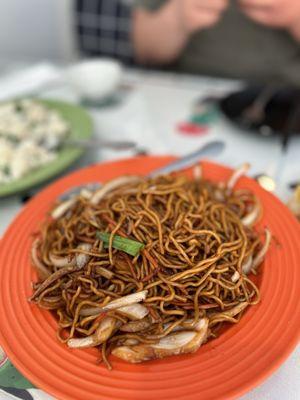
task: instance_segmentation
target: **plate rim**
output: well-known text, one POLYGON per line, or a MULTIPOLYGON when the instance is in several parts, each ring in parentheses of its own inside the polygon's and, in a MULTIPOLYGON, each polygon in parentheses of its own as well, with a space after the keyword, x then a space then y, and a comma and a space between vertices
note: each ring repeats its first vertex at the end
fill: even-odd
MULTIPOLYGON (((260 372, 258 377, 253 381, 249 381, 241 387, 232 390, 229 398, 233 399, 244 394, 259 385, 268 377, 273 374, 292 352, 299 342, 300 336, 300 324, 299 326, 298 333, 294 335, 292 340, 286 345, 280 355, 276 359, 272 365, 260 372)), ((130 161, 150 159, 165 162, 170 161, 176 157, 170 156, 140 156, 138 157, 121 159, 107 162, 86 167, 76 171, 60 179, 45 189, 38 195, 29 201, 27 206, 15 217, 18 218, 31 203, 37 201, 36 199, 49 193, 55 188, 61 186, 65 180, 70 179, 70 176, 74 178, 78 175, 87 170, 105 166, 109 168, 110 165, 130 161)), ((13 362, 29 380, 45 390, 56 396, 60 396, 61 392, 59 390, 55 393, 52 386, 48 386, 42 379, 42 381, 31 374, 30 371, 24 370, 21 359, 20 362, 6 342, 3 346, 3 338, 5 340, 0 330, 0 336, 3 347, 5 351, 13 362)), ((259 190, 264 192, 267 196, 271 197, 273 201, 277 202, 281 207, 284 206, 286 211, 289 209, 277 198, 269 193, 265 192, 263 189, 259 188, 259 190)), ((205 161, 205 164, 220 167, 225 170, 232 171, 232 169, 224 165, 218 164, 219 163, 205 161)), ((295 217, 293 215, 293 220, 297 223, 297 228, 300 234, 300 227, 295 217)), ((4 240, 10 229, 15 220, 6 231, 4 235, 4 240)), ((2 246, 0 246, 0 257, 1 259, 2 246)), ((291 217, 292 213, 288 211, 291 217)))

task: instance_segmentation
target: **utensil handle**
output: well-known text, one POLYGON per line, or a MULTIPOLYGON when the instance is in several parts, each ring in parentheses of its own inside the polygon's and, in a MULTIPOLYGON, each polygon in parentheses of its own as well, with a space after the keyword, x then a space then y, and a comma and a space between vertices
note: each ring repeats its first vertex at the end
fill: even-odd
MULTIPOLYGON (((213 141, 203 145, 197 150, 187 155, 172 162, 161 168, 155 170, 148 174, 149 177, 154 177, 160 175, 166 174, 172 172, 182 169, 190 167, 199 162, 201 158, 206 157, 211 157, 215 156, 221 152, 225 147, 225 143, 221 141, 213 141)), ((59 199, 68 199, 72 195, 78 193, 82 188, 88 185, 79 185, 74 187, 63 192, 59 199)))
POLYGON ((90 148, 98 147, 109 148, 115 150, 128 150, 135 149, 137 145, 135 142, 131 141, 115 141, 105 140, 98 138, 87 139, 89 140, 81 139, 71 139, 66 141, 67 144, 79 147, 90 148))
POLYGON ((205 157, 212 157, 217 155, 225 148, 225 143, 221 141, 213 141, 203 145, 195 151, 169 164, 164 167, 157 169, 151 172, 148 176, 153 177, 160 175, 167 174, 183 169, 191 167, 205 157))

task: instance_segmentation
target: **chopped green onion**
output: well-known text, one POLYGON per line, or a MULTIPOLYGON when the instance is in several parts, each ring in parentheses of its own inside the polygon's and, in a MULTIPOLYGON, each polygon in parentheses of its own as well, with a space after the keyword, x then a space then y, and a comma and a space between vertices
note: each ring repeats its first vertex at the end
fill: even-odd
MULTIPOLYGON (((130 255, 135 256, 137 256, 142 249, 144 248, 144 244, 134 240, 122 237, 118 235, 114 235, 112 245, 113 248, 123 251, 130 255)), ((97 231, 96 234, 97 238, 103 241, 104 243, 105 248, 108 248, 111 235, 110 233, 102 232, 97 231)))

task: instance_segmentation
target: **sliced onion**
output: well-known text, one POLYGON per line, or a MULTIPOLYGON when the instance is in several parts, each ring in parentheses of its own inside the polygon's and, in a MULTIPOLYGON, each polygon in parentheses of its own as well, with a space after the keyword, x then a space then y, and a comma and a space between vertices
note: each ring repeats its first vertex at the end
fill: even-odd
POLYGON ((226 315, 226 316, 233 317, 235 316, 245 309, 249 305, 248 302, 242 302, 240 303, 231 309, 228 310, 222 313, 226 315))
POLYGON ((103 267, 96 267, 96 270, 98 274, 106 278, 107 279, 111 279, 114 275, 115 274, 111 271, 103 267))
POLYGON ((84 198, 85 199, 89 200, 93 196, 93 192, 85 188, 83 188, 80 192, 80 196, 84 198))
POLYGON ((103 311, 102 312, 101 308, 95 307, 89 307, 85 308, 82 308, 79 313, 82 316, 91 316, 100 315, 103 311))
POLYGON ((88 217, 88 221, 90 224, 98 229, 100 228, 99 224, 95 215, 94 214, 93 210, 92 210, 89 206, 86 210, 88 217))
POLYGON ((198 164, 194 166, 193 171, 194 179, 199 181, 200 179, 201 181, 202 175, 202 168, 201 164, 198 164))
POLYGON ((76 202, 78 200, 74 197, 72 197, 72 198, 61 203, 51 212, 51 217, 56 220, 57 219, 61 218, 76 202))
POLYGON ((144 192, 149 192, 157 190, 157 185, 150 185, 147 190, 147 191, 144 192))
POLYGON ((194 329, 198 332, 202 332, 200 331, 205 330, 207 329, 207 325, 208 321, 204 318, 200 319, 194 326, 194 329))
POLYGON ((128 338, 130 339, 126 339, 123 344, 125 346, 130 346, 139 344, 139 341, 136 339, 128 338))
POLYGON ((158 341, 157 343, 149 345, 144 344, 129 346, 124 346, 116 347, 112 352, 112 354, 128 362, 137 363, 158 358, 162 358, 173 355, 195 352, 207 338, 208 328, 208 319, 204 318, 200 324, 199 320, 199 331, 183 331, 170 334, 158 341))
POLYGON ((122 307, 117 309, 117 312, 133 320, 138 320, 142 319, 148 315, 149 314, 149 310, 144 306, 141 304, 137 303, 132 305, 124 306, 122 307))
POLYGON ((92 334, 91 336, 90 336, 83 338, 77 338, 69 339, 67 343, 69 347, 74 348, 85 348, 92 347, 96 346, 95 340, 92 334))
POLYGON ((243 165, 234 171, 227 184, 227 188, 231 190, 232 190, 236 183, 240 178, 242 176, 246 174, 250 167, 250 164, 248 163, 244 163, 243 165))
POLYGON ((71 260, 68 256, 66 257, 60 257, 54 254, 49 254, 49 258, 52 264, 57 267, 60 268, 68 266, 71 266, 75 264, 75 260, 74 256, 71 260))
MULTIPOLYGON (((172 329, 172 333, 175 332, 183 331, 188 329, 189 330, 194 330, 199 331, 202 329, 203 325, 203 319, 200 320, 195 323, 196 322, 192 319, 187 319, 181 324, 176 326, 172 329)), ((164 331, 166 331, 171 325, 171 323, 166 323, 168 324, 164 324, 163 327, 164 331)))
POLYGON ((122 176, 110 181, 104 185, 98 190, 95 192, 90 201, 91 203, 95 205, 99 203, 108 193, 120 187, 121 186, 131 183, 136 183, 140 182, 141 178, 137 176, 122 176))
POLYGON ((242 266, 242 270, 243 274, 248 275, 250 272, 252 268, 253 258, 251 254, 246 261, 242 266))
POLYGON ((263 246, 256 256, 253 261, 252 268, 254 269, 262 263, 270 245, 272 237, 271 232, 267 229, 265 229, 265 242, 263 246))
POLYGON ((120 330, 126 332, 132 333, 142 331, 150 327, 151 324, 150 321, 146 318, 138 321, 132 321, 125 324, 121 326, 120 330))
MULTIPOLYGON (((147 316, 149 313, 148 309, 144 306, 138 303, 134 304, 118 308, 116 310, 119 314, 123 315, 128 318, 132 320, 140 320, 147 316)), ((94 306, 96 307, 90 307, 81 309, 80 311, 80 315, 85 316, 99 315, 100 314, 104 312, 104 307, 98 307, 94 306)))
POLYGON ((42 292, 57 280, 67 274, 70 274, 78 270, 76 266, 67 266, 69 267, 64 267, 59 269, 46 278, 39 286, 32 296, 28 299, 31 301, 35 300, 42 292))
MULTIPOLYGON (((31 301, 38 297, 41 293, 44 290, 54 282, 64 276, 64 275, 72 273, 81 269, 85 266, 88 261, 90 256, 89 256, 85 254, 78 254, 80 255, 76 255, 76 266, 69 266, 63 267, 58 270, 47 277, 31 297, 30 299, 31 301)), ((87 251, 91 248, 91 244, 85 244, 85 243, 80 245, 77 247, 87 251)))
POLYGON ((245 226, 252 226, 257 220, 260 214, 260 206, 258 202, 256 202, 252 210, 252 211, 242 218, 242 224, 245 226))
POLYGON ((214 195, 215 199, 218 201, 223 202, 225 199, 224 192, 220 189, 219 188, 215 190, 214 195))
POLYGON ((180 331, 182 332, 177 332, 173 334, 170 334, 166 336, 159 340, 157 344, 152 344, 154 345, 150 346, 156 349, 173 350, 179 349, 185 346, 193 340, 194 340, 197 335, 196 331, 180 331))
POLYGON ((107 304, 106 306, 102 307, 102 310, 105 311, 122 308, 122 307, 131 305, 145 300, 148 292, 148 290, 142 290, 144 291, 137 292, 114 300, 107 304))
POLYGON ((100 323, 96 331, 93 335, 83 338, 78 338, 69 339, 67 343, 69 347, 74 348, 84 348, 97 346, 101 344, 109 338, 112 334, 114 330, 117 326, 117 320, 112 317, 105 317, 100 323))
POLYGON ((238 271, 235 271, 231 278, 231 280, 234 284, 235 283, 240 279, 240 275, 238 271))
POLYGON ((249 304, 247 303, 249 302, 242 302, 230 309, 219 313, 211 314, 210 322, 212 322, 217 319, 224 317, 224 316, 233 318, 235 316, 245 309, 249 304))
POLYGON ((145 300, 148 290, 143 291, 139 292, 125 296, 121 298, 113 300, 106 305, 101 307, 91 307, 85 308, 80 311, 80 315, 87 316, 98 315, 106 311, 113 310, 117 310, 117 312, 131 319, 136 320, 144 318, 149 312, 147 308, 143 306, 139 307, 139 305, 137 302, 145 300))
POLYGON ((39 239, 36 239, 33 243, 31 249, 31 253, 32 261, 37 271, 39 279, 44 280, 50 276, 51 274, 50 270, 49 270, 45 264, 41 261, 40 260, 38 256, 38 248, 40 243, 39 239))
MULTIPOLYGON (((75 257, 76 261, 76 265, 78 269, 81 269, 86 265, 90 258, 90 255, 82 253, 78 253, 75 257)), ((89 251, 91 250, 92 246, 91 244, 85 243, 81 243, 77 248, 88 252, 89 251)))
MULTIPOLYGON (((205 320, 203 319, 201 319, 196 322, 192 319, 187 319, 181 324, 176 326, 172 329, 172 333, 182 331, 188 330, 201 331, 204 326, 205 322, 205 320)), ((171 323, 168 323, 163 325, 164 331, 166 331, 171 325, 171 323)))

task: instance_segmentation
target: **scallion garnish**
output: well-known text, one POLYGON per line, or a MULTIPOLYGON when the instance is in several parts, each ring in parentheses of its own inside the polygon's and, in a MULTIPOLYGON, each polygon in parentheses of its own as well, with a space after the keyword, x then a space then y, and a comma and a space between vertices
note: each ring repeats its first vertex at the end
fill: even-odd
MULTIPOLYGON (((134 240, 122 237, 118 235, 114 235, 112 245, 113 248, 123 251, 130 255, 134 256, 134 257, 138 255, 140 251, 144 248, 144 244, 134 240)), ((109 245, 109 242, 111 234, 110 233, 102 232, 97 231, 96 234, 97 238, 103 241, 106 249, 109 245)))

